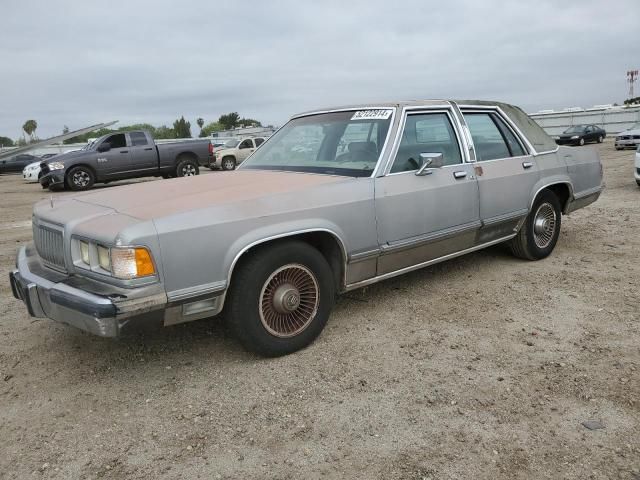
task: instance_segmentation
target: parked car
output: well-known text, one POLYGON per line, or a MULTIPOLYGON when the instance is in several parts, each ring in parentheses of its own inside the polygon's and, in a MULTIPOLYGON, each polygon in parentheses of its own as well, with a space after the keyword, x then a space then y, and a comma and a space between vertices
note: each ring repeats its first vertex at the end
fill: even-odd
POLYGON ((38 182, 41 175, 41 170, 40 166, 41 162, 39 159, 38 161, 31 163, 24 168, 22 174, 23 172, 23 177, 27 182, 36 183, 38 182))
POLYGON ((640 144, 640 123, 637 123, 630 128, 616 135, 615 142, 615 146, 616 150, 621 150, 627 148, 637 148, 640 144))
POLYGON ((88 190, 95 184, 124 179, 152 176, 175 177, 199 175, 199 165, 208 163, 213 149, 208 139, 156 144, 148 131, 132 131, 108 134, 90 143, 80 150, 59 155, 41 163, 42 173, 40 182, 43 187, 52 189, 65 188, 73 190, 88 190))
POLYGON ((640 186, 640 144, 639 144, 636 150, 635 157, 635 170, 634 174, 637 185, 640 186))
POLYGON ((28 154, 19 154, 12 157, 5 159, 0 160, 0 174, 7 173, 17 173, 22 172, 25 167, 29 164, 40 160, 40 158, 36 156, 28 154))
POLYGON ((224 309, 231 328, 246 348, 268 356, 288 354, 310 344, 324 328, 337 295, 495 244, 507 243, 516 257, 535 261, 550 256, 559 238, 562 216, 598 200, 602 186, 602 167, 597 150, 560 147, 519 108, 493 101, 427 101, 363 105, 313 111, 296 115, 251 156, 236 172, 163 182, 147 182, 36 203, 33 213, 34 244, 21 247, 10 278, 13 294, 24 302, 31 316, 51 318, 101 336, 112 337, 138 323, 155 321, 167 326, 216 315, 224 309), (310 136, 319 138, 318 149, 291 154, 293 148, 310 136))
POLYGON ((582 146, 586 143, 593 142, 602 143, 606 136, 606 131, 600 127, 593 125, 577 125, 571 127, 564 131, 561 135, 554 137, 557 144, 560 145, 578 145, 582 146))
POLYGON ((233 170, 251 155, 265 140, 263 137, 256 137, 254 138, 246 138, 229 140, 222 148, 215 150, 211 167, 214 168, 218 166, 224 170, 233 170))

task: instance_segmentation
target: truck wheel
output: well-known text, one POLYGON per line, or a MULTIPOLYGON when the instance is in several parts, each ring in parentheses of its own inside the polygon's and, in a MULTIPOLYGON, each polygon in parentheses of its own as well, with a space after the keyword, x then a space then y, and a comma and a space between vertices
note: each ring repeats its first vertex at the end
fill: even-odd
POLYGON ((233 170, 236 168, 236 160, 234 157, 230 156, 225 156, 221 161, 221 168, 226 171, 233 170))
POLYGON ((237 338, 245 348, 261 355, 272 357, 289 354, 307 346, 320 334, 327 322, 335 300, 335 285, 331 269, 325 259, 319 251, 305 243, 297 241, 288 241, 257 250, 241 262, 234 276, 225 309, 228 321, 237 338))
POLYGON ((89 190, 95 182, 95 176, 93 172, 90 168, 83 166, 77 166, 70 169, 66 176, 66 184, 71 190, 78 191, 89 190))
POLYGON ((176 176, 180 177, 191 176, 199 175, 199 167, 197 162, 189 158, 187 158, 180 161, 177 166, 176 171, 176 176))
POLYGON ((557 242, 561 226, 561 209, 559 201, 555 194, 549 190, 545 190, 538 195, 529 214, 517 235, 509 243, 512 253, 517 257, 530 260, 538 260, 547 257, 553 250, 557 242))

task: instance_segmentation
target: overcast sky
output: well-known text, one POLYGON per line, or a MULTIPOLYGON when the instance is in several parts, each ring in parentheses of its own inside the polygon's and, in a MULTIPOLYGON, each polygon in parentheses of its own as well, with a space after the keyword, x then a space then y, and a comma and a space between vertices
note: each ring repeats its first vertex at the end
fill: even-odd
POLYGON ((196 117, 203 117, 207 123, 230 111, 268 123, 281 124, 292 114, 310 108, 365 101, 434 98, 495 99, 517 104, 527 111, 618 102, 626 99, 625 71, 640 68, 638 29, 640 0, 580 1, 403 0, 277 1, 119 1, 99 2, 78 1, 2 0, 0 24, 0 135, 18 138, 25 119, 37 119, 40 139, 60 133, 64 124, 73 129, 104 121, 119 120, 120 125, 137 122, 169 125, 182 114, 192 123, 192 134, 197 135, 196 117))

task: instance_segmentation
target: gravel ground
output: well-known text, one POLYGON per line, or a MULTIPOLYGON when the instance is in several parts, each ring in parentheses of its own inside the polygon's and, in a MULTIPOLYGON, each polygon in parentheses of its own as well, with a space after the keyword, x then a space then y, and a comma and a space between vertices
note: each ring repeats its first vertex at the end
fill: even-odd
POLYGON ((616 152, 611 142, 596 146, 602 154, 607 188, 598 202, 563 219, 562 235, 552 256, 540 262, 518 261, 498 246, 342 296, 325 331, 310 348, 284 358, 265 360, 244 352, 215 318, 114 340, 97 338, 45 319, 29 319, 22 304, 12 297, 7 279, 18 245, 31 241, 30 219, 32 203, 51 194, 14 176, 0 176, 0 439, 0 478, 39 478, 240 478, 519 479, 640 479, 640 332, 639 313, 640 192, 632 176, 633 151, 616 152))

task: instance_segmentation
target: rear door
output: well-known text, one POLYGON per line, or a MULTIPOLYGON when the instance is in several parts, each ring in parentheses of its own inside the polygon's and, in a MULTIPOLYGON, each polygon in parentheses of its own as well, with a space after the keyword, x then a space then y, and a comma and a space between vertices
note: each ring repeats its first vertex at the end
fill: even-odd
POLYGON ((483 223, 478 240, 479 243, 486 243, 511 235, 518 224, 528 213, 533 188, 539 178, 539 170, 534 157, 527 151, 526 147, 505 119, 495 110, 477 110, 461 109, 471 134, 476 153, 477 161, 475 170, 478 181, 480 204, 480 217, 483 223))
POLYGON ((97 151, 96 160, 96 167, 99 178, 126 175, 130 168, 130 161, 129 148, 127 144, 127 139, 125 133, 118 133, 108 136, 101 144, 109 143, 111 147, 109 151, 103 152, 97 151))
POLYGON ((480 224, 479 215, 478 188, 472 163, 466 163, 451 109, 436 109, 438 110, 408 111, 403 119, 401 139, 387 172, 375 182, 375 201, 378 237, 381 253, 378 262, 378 276, 421 264, 448 254, 472 247, 480 224), (441 154, 444 166, 430 169, 426 175, 416 176, 422 162, 420 154, 441 154))
POLYGON ((130 142, 130 146, 131 172, 137 174, 143 174, 155 172, 158 168, 158 157, 154 142, 145 132, 139 131, 128 132, 130 142))

